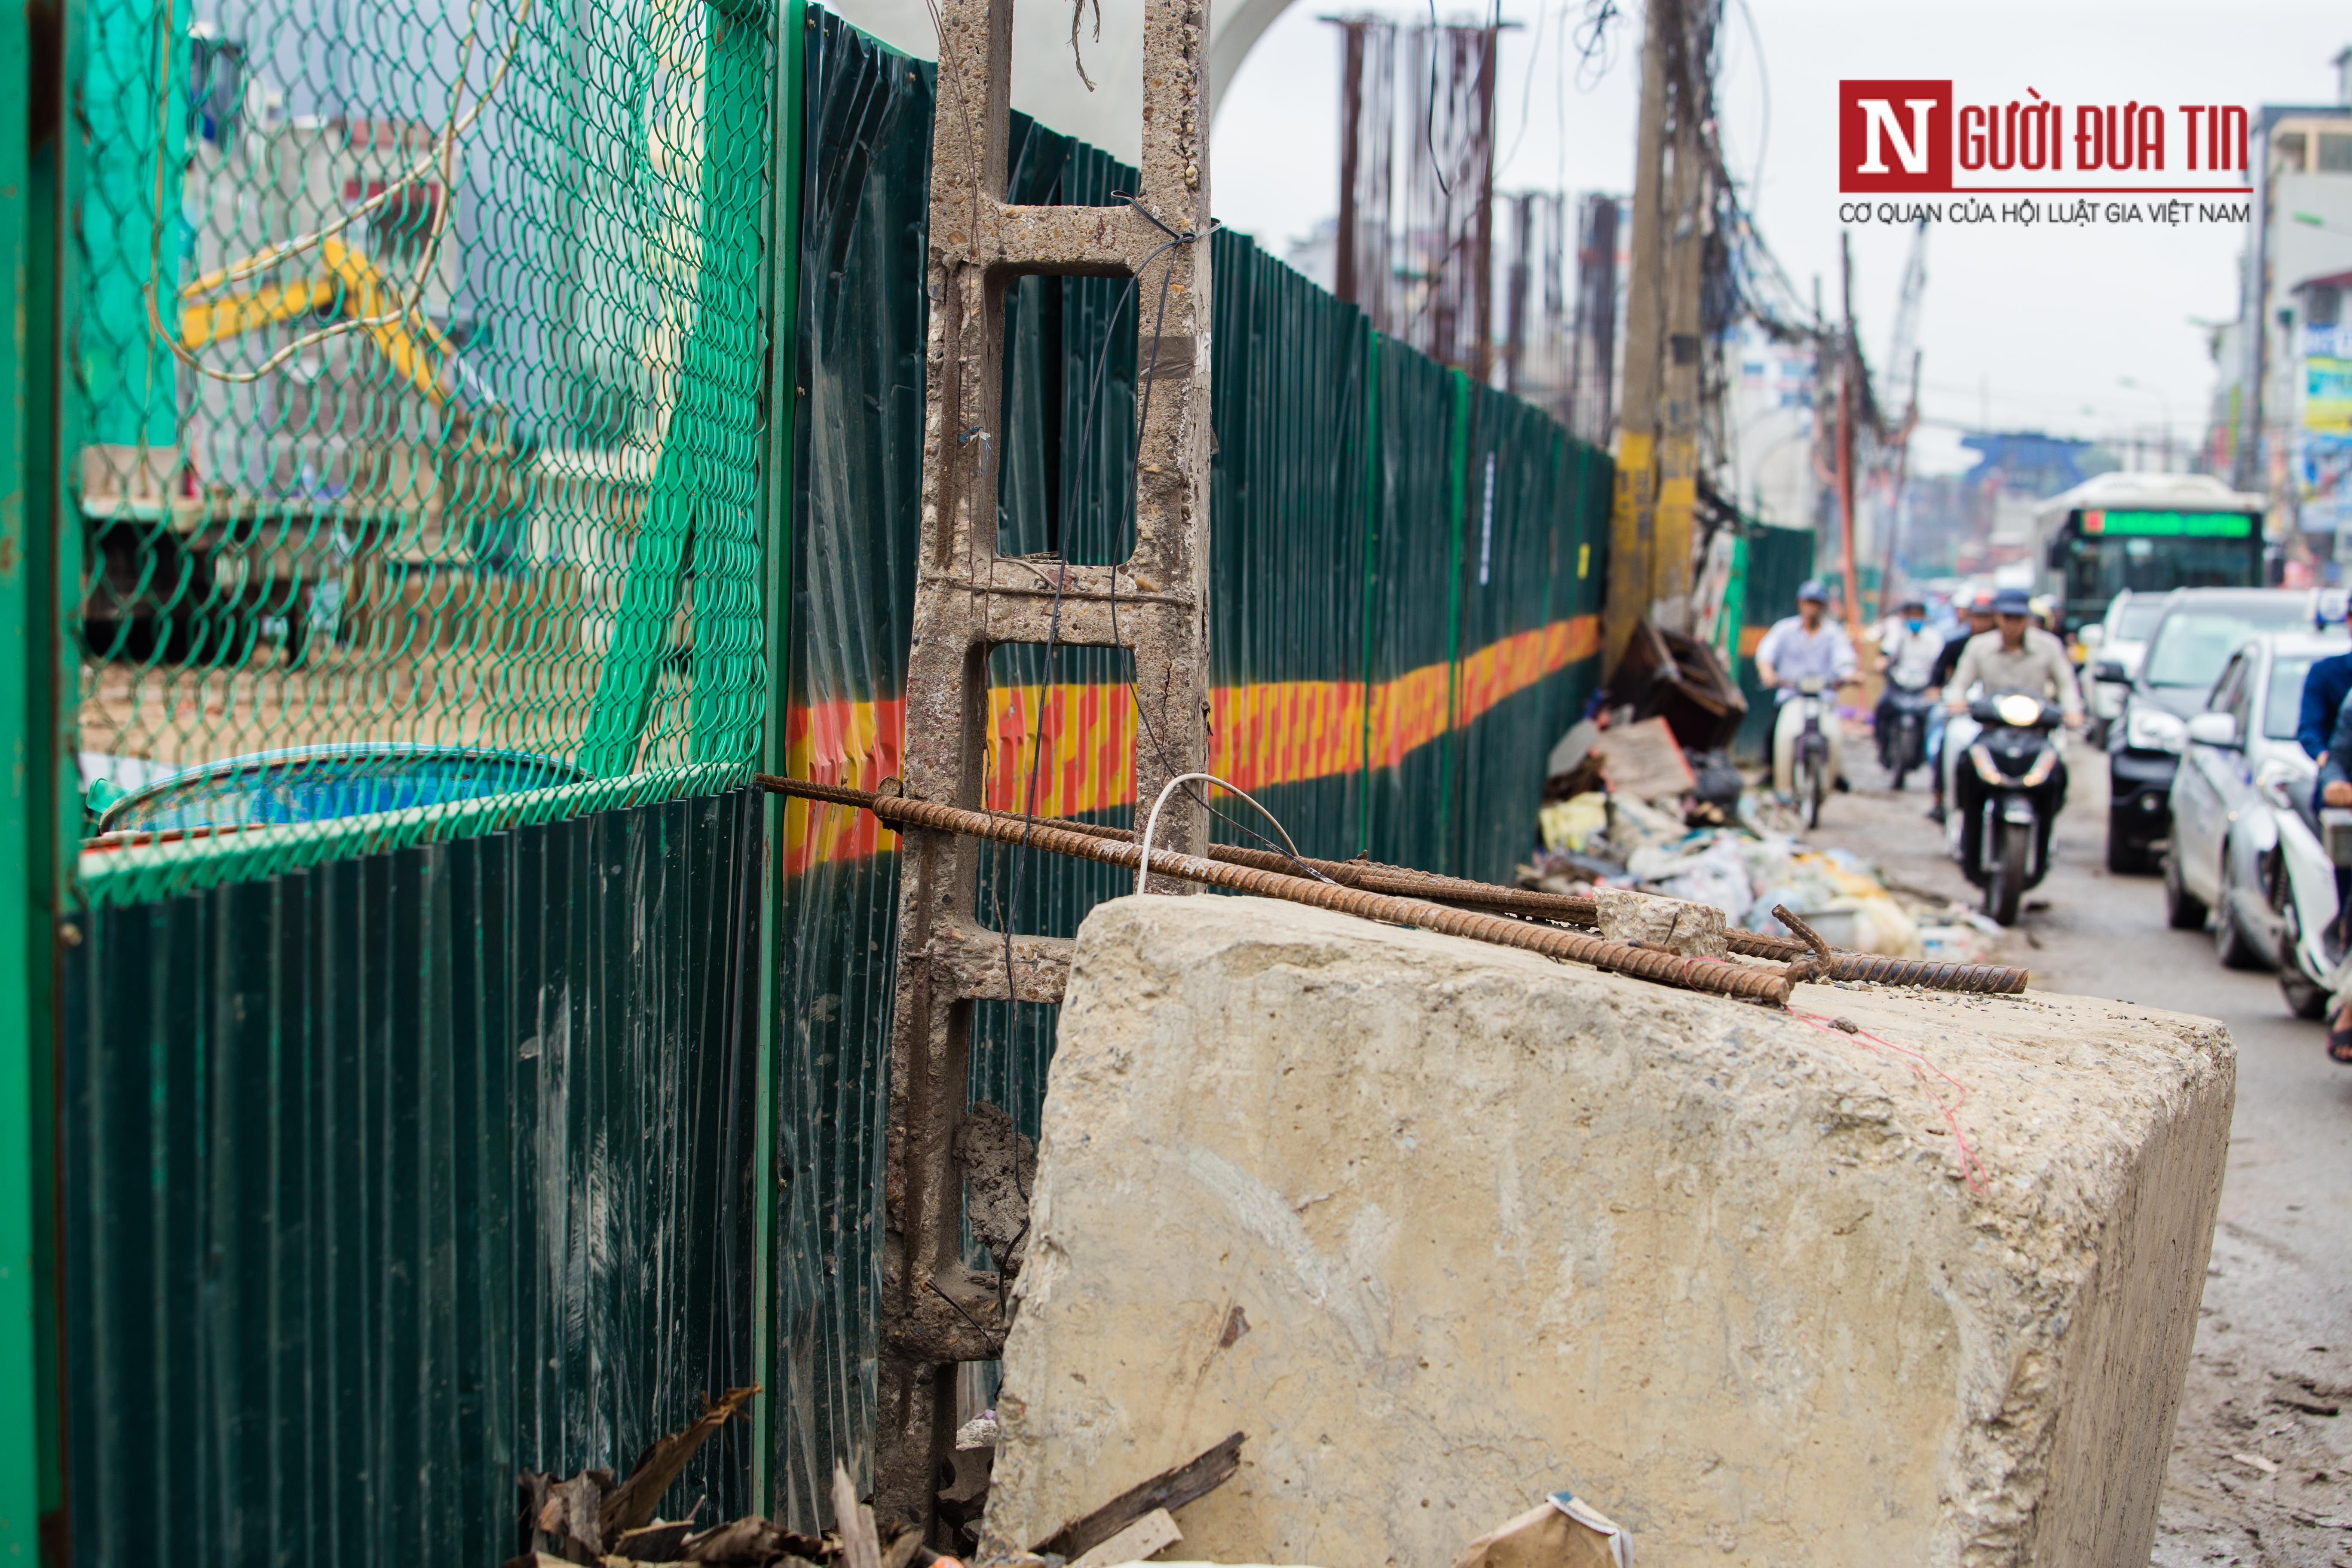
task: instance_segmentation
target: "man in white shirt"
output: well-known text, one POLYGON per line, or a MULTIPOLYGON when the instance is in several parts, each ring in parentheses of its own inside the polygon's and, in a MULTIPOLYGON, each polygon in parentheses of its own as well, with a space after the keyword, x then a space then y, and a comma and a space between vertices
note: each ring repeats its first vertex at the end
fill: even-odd
POLYGON ((1887 618, 1877 627, 1876 637, 1880 658, 1878 668, 1887 675, 1891 685, 1917 692, 1927 689, 1945 642, 1941 635, 1927 625, 1925 602, 1915 597, 1905 600, 1897 616, 1887 618))
POLYGON ((1826 617, 1827 591, 1819 579, 1810 579, 1798 589, 1799 615, 1778 621, 1759 643, 1754 656, 1760 683, 1775 689, 1778 708, 1773 743, 1774 785, 1784 795, 1792 791, 1794 743, 1802 725, 1800 707, 1791 703, 1802 680, 1815 677, 1822 682, 1825 709, 1822 729, 1827 741, 1832 778, 1842 778, 1842 734, 1835 712, 1836 690, 1855 681, 1857 663, 1853 645, 1843 626, 1826 617))

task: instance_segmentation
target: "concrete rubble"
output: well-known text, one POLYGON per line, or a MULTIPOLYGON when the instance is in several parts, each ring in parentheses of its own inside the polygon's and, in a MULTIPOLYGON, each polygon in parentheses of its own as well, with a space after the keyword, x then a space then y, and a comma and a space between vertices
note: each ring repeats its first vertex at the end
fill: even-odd
POLYGON ((1238 1430, 1247 1435, 1234 1479, 1176 1513, 1186 1559, 1361 1568, 1454 1563, 1470 1541, 1564 1487, 1626 1529, 1645 1563, 2144 1563, 2210 1247, 2233 1095, 2234 1047, 2217 1024, 2102 1001, 1803 985, 1790 1013, 1670 989, 1504 949, 1253 899, 1146 897, 1102 904, 1081 929, 1046 1103, 1018 1312, 1006 1348, 987 1538, 1033 1547, 1100 1503, 1238 1430))

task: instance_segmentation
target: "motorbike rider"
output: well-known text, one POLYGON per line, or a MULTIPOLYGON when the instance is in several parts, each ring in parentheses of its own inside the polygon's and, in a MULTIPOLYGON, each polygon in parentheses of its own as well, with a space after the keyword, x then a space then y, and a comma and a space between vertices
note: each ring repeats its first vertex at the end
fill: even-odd
POLYGON ((1882 735, 1895 720, 1895 691, 1927 692, 1946 640, 1927 625, 1925 601, 1914 595, 1902 601, 1898 615, 1883 622, 1875 632, 1879 652, 1875 668, 1887 678, 1873 721, 1882 735))
POLYGON ((1800 709, 1791 702, 1804 679, 1820 678, 1832 701, 1830 717, 1822 728, 1827 741, 1831 776, 1843 784, 1842 739, 1834 718, 1833 691, 1856 681, 1857 660, 1845 627, 1825 616, 1829 594, 1820 579, 1808 579, 1798 589, 1799 614, 1776 622, 1759 643, 1754 657, 1759 681, 1776 691, 1777 713, 1773 742, 1774 788, 1784 796, 1793 792, 1794 747, 1802 725, 1800 709))
MULTIPOLYGON (((2321 764, 2315 788, 2310 824, 2318 832, 2317 812, 2323 807, 2352 807, 2352 702, 2339 698, 2325 749, 2318 753, 2321 764)), ((2340 990, 2338 1007, 2329 1025, 2326 1046, 2332 1060, 2352 1065, 2352 985, 2340 990)), ((2341 683, 2352 689, 2352 655, 2338 655, 2315 664, 2306 676, 2304 714, 2298 738, 2310 744, 2301 731, 2308 728, 2315 687, 2320 686, 2323 670, 2327 671, 2330 687, 2341 683), (2343 667, 2331 671, 2329 666, 2343 667)), ((2346 897, 2349 878, 2339 868, 2336 879, 2339 903, 2346 897)), ((2324 702, 2327 693, 2324 689, 2319 694, 2324 702)))
POLYGON ((1943 689, 1948 717, 1938 783, 1950 766, 1950 759, 1964 753, 1982 728, 1967 715, 1970 691, 1979 688, 1987 696, 2020 692, 2059 704, 2067 728, 2080 728, 2084 713, 2072 662, 2057 636, 2031 625, 2028 595, 2021 589, 2005 589, 1995 595, 1990 606, 1997 629, 1970 637, 1943 689))
MULTIPOLYGON (((1939 696, 1949 689, 1950 679, 1967 646, 1972 638, 1996 630, 1992 593, 1979 591, 1966 607, 1967 631, 1944 639, 1926 687, 1931 697, 1939 696)), ((1932 716, 1927 752, 1933 798, 1927 817, 1939 824, 1946 819, 1944 773, 1942 763, 1944 735, 1948 723, 1944 707, 1940 702, 1932 716)))
POLYGON ((2317 659, 2309 668, 2302 692, 2296 739, 2308 756, 2323 761, 2329 755, 2331 736, 2347 697, 2352 695, 2352 651, 2317 659))

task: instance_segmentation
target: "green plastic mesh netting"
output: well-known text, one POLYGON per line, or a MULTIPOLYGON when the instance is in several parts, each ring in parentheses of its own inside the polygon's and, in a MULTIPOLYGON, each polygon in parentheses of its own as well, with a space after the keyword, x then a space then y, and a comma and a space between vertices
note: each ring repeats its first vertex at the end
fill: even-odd
POLYGON ((79 251, 64 312, 75 325, 74 489, 82 523, 80 742, 92 816, 83 880, 95 900, 149 898, 352 850, 740 782, 758 752, 764 687, 760 488, 771 16, 676 0, 406 0, 364 6, 315 0, 91 0, 82 46, 88 127, 76 179, 79 251))

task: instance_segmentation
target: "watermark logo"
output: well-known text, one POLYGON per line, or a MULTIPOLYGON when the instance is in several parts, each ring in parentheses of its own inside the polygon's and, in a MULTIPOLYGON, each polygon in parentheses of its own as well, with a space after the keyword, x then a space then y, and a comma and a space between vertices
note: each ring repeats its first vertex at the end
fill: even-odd
POLYGON ((1845 195, 2214 196, 2245 195, 2250 115, 2242 106, 2208 103, 2061 103, 2032 88, 1999 104, 1961 100, 1949 79, 1842 80, 1839 89, 1839 189, 1845 195))
POLYGON ((1949 80, 1874 79, 1841 81, 1839 101, 1840 189, 1844 194, 1949 193, 1953 187, 1953 89, 1949 80))

